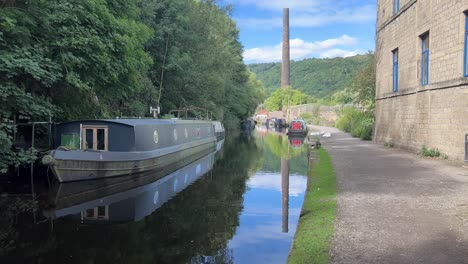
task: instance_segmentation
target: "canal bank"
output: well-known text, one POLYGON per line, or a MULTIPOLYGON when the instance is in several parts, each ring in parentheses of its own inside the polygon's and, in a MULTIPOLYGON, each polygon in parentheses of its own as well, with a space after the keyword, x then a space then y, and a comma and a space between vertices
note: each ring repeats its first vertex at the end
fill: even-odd
POLYGON ((306 196, 303 205, 298 227, 288 260, 289 264, 310 263, 329 263, 330 260, 329 251, 331 239, 333 235, 336 212, 336 180, 331 158, 325 149, 321 148, 311 153, 306 196), (315 163, 315 159, 319 160, 315 163))
POLYGON ((468 263, 468 195, 468 170, 452 166, 441 160, 426 159, 395 149, 388 148, 368 142, 353 138, 348 134, 340 132, 333 128, 315 128, 333 133, 331 137, 322 139, 322 143, 332 158, 337 180, 337 215, 330 253, 331 263, 468 263))

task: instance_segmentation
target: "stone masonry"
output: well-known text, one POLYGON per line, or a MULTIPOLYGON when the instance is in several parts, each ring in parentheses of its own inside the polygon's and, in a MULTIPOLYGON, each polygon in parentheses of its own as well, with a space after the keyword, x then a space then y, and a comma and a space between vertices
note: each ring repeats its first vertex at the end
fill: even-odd
POLYGON ((299 118, 306 113, 316 117, 317 113, 319 116, 318 120, 320 120, 319 124, 325 126, 334 126, 338 116, 339 110, 344 106, 323 106, 315 104, 306 104, 304 105, 291 106, 290 113, 291 119, 299 118))
POLYGON ((424 145, 431 148, 437 148, 451 159, 464 161, 465 153, 465 134, 468 134, 468 77, 464 77, 466 12, 468 11, 468 0, 400 0, 400 10, 394 14, 394 0, 378 0, 376 48, 376 119, 374 140, 379 143, 393 142, 395 146, 418 152, 424 145), (422 41, 420 36, 429 33, 429 85, 422 86, 421 81, 422 41), (394 92, 392 88, 393 64, 393 56, 392 52, 398 48, 398 91, 394 92))

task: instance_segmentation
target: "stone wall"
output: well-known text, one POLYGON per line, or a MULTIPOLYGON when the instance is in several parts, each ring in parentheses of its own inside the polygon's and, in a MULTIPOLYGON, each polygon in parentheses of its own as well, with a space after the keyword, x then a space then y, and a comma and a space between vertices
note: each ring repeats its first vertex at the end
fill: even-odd
POLYGON ((392 141, 396 146, 419 152, 423 145, 433 148, 437 148, 443 153, 447 154, 451 159, 464 160, 465 136, 468 132, 468 78, 464 77, 464 50, 465 18, 464 12, 468 10, 468 1, 401 0, 400 10, 397 14, 393 14, 393 0, 378 0, 378 13, 376 51, 376 119, 374 139, 380 143, 392 141), (421 34, 429 33, 430 54, 429 73, 429 85, 421 86, 421 34), (392 51, 398 48, 399 54, 399 89, 396 93, 392 91, 392 51))
POLYGON ((313 116, 315 119, 321 121, 317 125, 328 126, 334 126, 336 121, 338 117, 338 112, 342 106, 323 106, 315 104, 306 104, 304 105, 292 106, 290 111, 290 115, 291 119, 300 118, 302 114, 307 113, 313 116), (318 113, 319 118, 316 117, 318 113))

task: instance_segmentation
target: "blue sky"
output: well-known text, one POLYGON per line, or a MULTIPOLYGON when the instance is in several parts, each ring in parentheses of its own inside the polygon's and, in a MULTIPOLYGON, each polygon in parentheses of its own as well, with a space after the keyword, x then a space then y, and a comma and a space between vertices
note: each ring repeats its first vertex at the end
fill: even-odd
POLYGON ((244 47, 244 61, 247 63, 280 61, 281 57, 282 19, 282 7, 290 7, 290 23, 291 59, 296 60, 307 58, 321 58, 344 57, 365 53, 369 50, 374 50, 375 44, 376 0, 223 0, 234 6, 233 16, 240 30, 240 39, 244 47))

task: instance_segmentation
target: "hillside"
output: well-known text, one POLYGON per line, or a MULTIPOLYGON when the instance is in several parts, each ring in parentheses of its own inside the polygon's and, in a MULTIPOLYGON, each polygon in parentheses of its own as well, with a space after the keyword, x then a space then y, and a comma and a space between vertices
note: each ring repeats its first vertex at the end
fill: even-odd
MULTIPOLYGON (((307 94, 317 98, 322 98, 332 94, 336 91, 344 89, 349 85, 354 74, 358 71, 370 61, 372 55, 359 55, 351 57, 345 58, 321 59, 307 59, 299 61, 291 61, 291 86, 307 94)), ((256 74, 258 79, 262 81, 266 89, 268 96, 275 90, 280 87, 280 81, 281 63, 262 63, 258 64, 251 64, 247 66, 256 74)))

